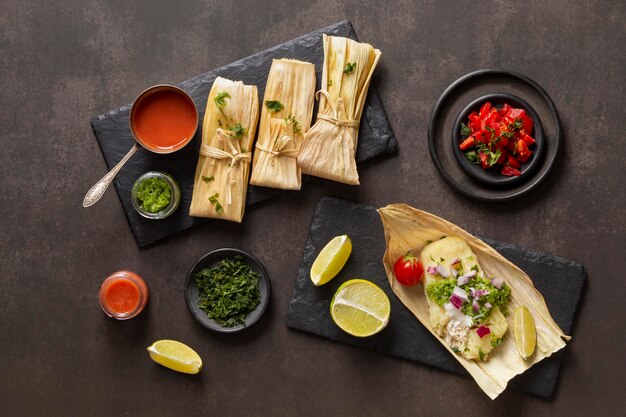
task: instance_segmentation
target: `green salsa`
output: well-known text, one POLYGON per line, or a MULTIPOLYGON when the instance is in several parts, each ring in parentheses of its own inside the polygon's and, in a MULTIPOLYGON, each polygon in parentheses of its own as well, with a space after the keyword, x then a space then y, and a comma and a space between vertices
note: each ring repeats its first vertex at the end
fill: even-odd
POLYGON ((165 209, 170 204, 172 197, 172 189, 166 181, 160 178, 152 177, 144 180, 138 186, 137 197, 141 208, 148 213, 157 213, 165 209))

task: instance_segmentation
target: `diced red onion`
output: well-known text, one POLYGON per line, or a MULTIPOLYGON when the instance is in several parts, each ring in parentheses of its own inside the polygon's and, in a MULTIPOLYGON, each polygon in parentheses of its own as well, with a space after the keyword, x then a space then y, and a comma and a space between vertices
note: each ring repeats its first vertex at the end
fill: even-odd
POLYGON ((468 297, 466 292, 461 288, 457 286, 455 286, 453 290, 453 295, 457 296, 459 298, 464 301, 468 301, 468 297))
POLYGON ((458 275, 458 270, 454 268, 451 268, 451 273, 454 278, 456 278, 458 275))
POLYGON ((488 309, 491 309, 492 308, 492 304, 488 302, 486 302, 484 306, 488 309))
POLYGON ((439 264, 436 269, 437 269, 437 271, 441 276, 445 278, 449 277, 450 273, 449 272, 443 265, 439 264))
POLYGON ((477 300, 474 300, 472 304, 472 307, 474 312, 478 312, 480 310, 480 306, 477 300))
POLYGON ((501 289, 503 284, 504 284, 504 280, 501 278, 492 278, 491 281, 490 281, 492 285, 498 289, 501 289))
POLYGON ((471 270, 471 271, 463 275, 464 276, 468 278, 474 277, 476 275, 477 271, 475 270, 471 270))
POLYGON ((454 294, 449 298, 449 301, 453 304, 455 308, 460 309, 464 301, 460 298, 454 294))
POLYGON ((487 295, 491 292, 488 290, 482 290, 478 289, 480 290, 474 290, 471 294, 475 299, 479 299, 481 297, 485 295, 487 295))
POLYGON ((484 325, 481 325, 476 331, 476 332, 480 338, 482 338, 486 335, 490 334, 490 329, 484 325))
POLYGON ((450 266, 454 268, 454 267, 458 265, 461 261, 459 258, 455 258, 451 260, 450 266))
POLYGON ((437 274, 437 270, 436 267, 430 266, 427 268, 427 272, 432 275, 436 275, 437 274))
POLYGON ((467 284, 469 282, 469 278, 464 275, 457 277, 457 285, 459 286, 467 284))

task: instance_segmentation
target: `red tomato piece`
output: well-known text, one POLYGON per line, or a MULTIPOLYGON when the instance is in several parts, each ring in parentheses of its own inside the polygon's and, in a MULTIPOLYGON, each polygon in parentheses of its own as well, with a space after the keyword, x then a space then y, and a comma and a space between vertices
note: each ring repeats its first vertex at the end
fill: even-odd
POLYGON ((502 168, 501 173, 502 175, 509 176, 517 176, 521 175, 521 172, 519 170, 507 165, 506 165, 502 168))
POLYGON ((482 106, 479 112, 480 116, 483 117, 487 115, 491 109, 492 107, 491 103, 487 101, 482 106))
POLYGON ((518 161, 522 163, 526 163, 532 154, 532 151, 530 151, 526 143, 522 140, 518 140, 517 143, 517 149, 516 147, 518 157, 518 161))
POLYGON ((424 271, 422 263, 409 251, 404 255, 398 258, 394 265, 394 273, 399 283, 403 285, 411 286, 419 283, 423 275, 424 271))
POLYGON ((523 128, 528 134, 532 133, 533 125, 533 121, 531 117, 527 114, 525 114, 521 116, 521 117, 523 124, 523 128))
POLYGON ((488 156, 487 154, 483 152, 479 152, 478 154, 481 166, 484 170, 488 169, 490 166, 488 162, 488 156))
POLYGON ((464 151, 474 146, 475 142, 473 137, 471 136, 466 139, 460 144, 459 148, 464 151))
POLYGON ((503 107, 499 110, 500 115, 503 116, 507 115, 511 108, 511 107, 508 103, 504 103, 503 107))
POLYGON ((519 169, 521 168, 521 166, 517 159, 511 155, 508 155, 507 160, 507 164, 514 168, 519 169))
POLYGON ((514 120, 516 120, 523 117, 525 114, 526 113, 525 110, 516 108, 511 108, 507 116, 514 120))
POLYGON ((480 129, 481 121, 479 116, 476 112, 472 112, 469 116, 470 125, 473 132, 478 130, 480 129))
POLYGON ((530 147, 531 146, 536 142, 534 138, 527 134, 524 134, 523 138, 522 136, 522 140, 526 143, 526 145, 530 147))

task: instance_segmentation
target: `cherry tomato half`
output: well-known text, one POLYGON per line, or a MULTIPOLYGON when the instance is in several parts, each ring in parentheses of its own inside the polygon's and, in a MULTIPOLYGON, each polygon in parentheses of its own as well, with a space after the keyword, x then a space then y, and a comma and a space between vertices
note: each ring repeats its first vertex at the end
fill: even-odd
POLYGON ((404 255, 398 258, 394 265, 394 273, 399 283, 403 285, 411 286, 419 283, 423 275, 424 271, 422 263, 409 251, 404 255))

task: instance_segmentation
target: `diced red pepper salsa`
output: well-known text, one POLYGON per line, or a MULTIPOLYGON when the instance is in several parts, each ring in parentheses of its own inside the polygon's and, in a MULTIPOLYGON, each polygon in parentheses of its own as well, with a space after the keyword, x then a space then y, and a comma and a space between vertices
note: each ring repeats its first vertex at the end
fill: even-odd
POLYGON ((461 134, 463 138, 458 148, 464 152, 469 161, 474 164, 480 164, 484 170, 499 166, 501 175, 508 176, 520 176, 522 164, 527 163, 534 152, 530 149, 537 141, 531 136, 534 126, 534 122, 524 109, 515 108, 505 102, 500 108, 494 107, 488 100, 481 107, 478 113, 474 111, 469 115, 467 125, 461 122, 461 134))

